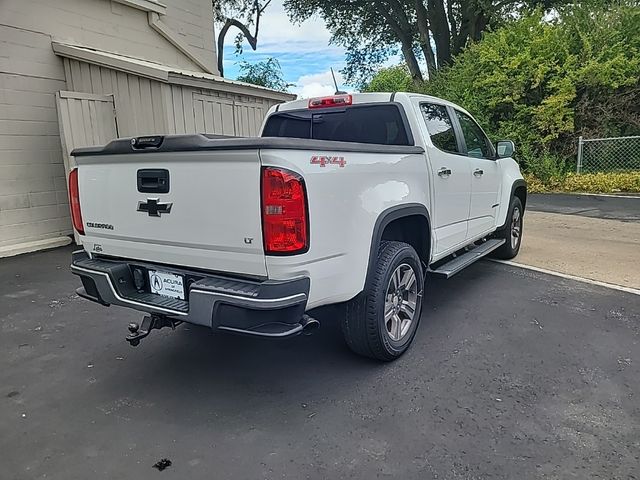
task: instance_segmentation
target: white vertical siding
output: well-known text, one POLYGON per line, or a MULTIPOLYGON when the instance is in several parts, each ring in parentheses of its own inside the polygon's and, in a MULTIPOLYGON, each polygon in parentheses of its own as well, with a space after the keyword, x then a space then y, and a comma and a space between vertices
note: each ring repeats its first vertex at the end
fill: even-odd
POLYGON ((205 133, 230 135, 234 135, 236 130, 234 122, 233 99, 222 96, 195 94, 193 95, 194 102, 193 106, 195 117, 196 130, 200 133, 205 133))
POLYGON ((262 122, 267 111, 274 103, 265 99, 240 95, 217 94, 213 92, 206 93, 193 93, 193 105, 195 125, 195 131, 202 133, 209 133, 242 136, 257 136, 262 122))
POLYGON ((64 147, 68 153, 75 148, 98 145, 103 145, 118 136, 115 121, 114 103, 112 95, 100 95, 72 92, 58 92, 58 116, 62 129, 64 147))
POLYGON ((164 100, 161 94, 161 83, 137 76, 69 59, 64 59, 65 70, 67 74, 68 90, 72 91, 98 94, 113 95, 117 114, 118 132, 120 136, 129 136, 156 133, 167 133, 168 125, 164 100))
POLYGON ((167 134, 210 133, 243 136, 256 136, 267 110, 273 105, 275 101, 258 97, 218 92, 212 89, 195 88, 179 85, 172 85, 121 72, 116 72, 104 67, 99 67, 75 60, 65 59, 64 62, 69 90, 89 93, 114 95, 119 136, 129 136, 151 134, 167 134))
POLYGON ((176 0, 163 2, 168 5, 167 15, 164 20, 167 25, 171 27, 198 56, 198 58, 205 59, 211 71, 217 72, 217 62, 213 24, 213 12, 210 1, 192 0, 176 0))
MULTIPOLYGON (((119 134, 125 136, 153 133, 189 133, 214 130, 222 133, 248 135, 257 132, 258 120, 273 102, 253 97, 242 98, 211 90, 170 85, 78 61, 62 59, 54 55, 51 45, 52 39, 121 54, 183 69, 199 71, 199 67, 148 25, 147 13, 110 0, 0 0, 0 250, 7 246, 63 236, 71 233, 66 186, 55 99, 55 93, 64 90, 100 94, 114 94, 119 134), (208 109, 194 100, 194 94, 214 99, 208 109), (245 103, 254 107, 241 107, 245 103)), ((167 14, 162 19, 212 72, 217 70, 211 4, 210 0, 162 0, 167 6, 167 14)), ((97 121, 89 106, 76 114, 97 121)))
POLYGON ((63 236, 71 232, 62 154, 59 137, 55 104, 55 92, 65 88, 64 71, 61 60, 52 53, 49 36, 1 25, 0 27, 0 248, 15 244, 63 236))
MULTIPOLYGON (((75 167, 75 160, 69 155, 74 148, 98 145, 102 145, 117 137, 117 128, 115 120, 115 109, 112 95, 101 95, 62 91, 56 94, 56 101, 64 162, 65 178, 67 177, 70 170, 75 167)), ((75 237, 76 243, 81 243, 81 239, 76 233, 75 237)))
MULTIPOLYGON (((0 16, 3 25, 11 25, 27 31, 34 31, 46 33, 58 41, 76 43, 130 56, 188 69, 199 70, 197 66, 163 37, 149 27, 146 12, 107 0, 0 0, 0 16)), ((162 18, 183 39, 212 71, 216 71, 216 59, 213 38, 213 16, 210 0, 162 0, 167 6, 167 14, 162 18)))

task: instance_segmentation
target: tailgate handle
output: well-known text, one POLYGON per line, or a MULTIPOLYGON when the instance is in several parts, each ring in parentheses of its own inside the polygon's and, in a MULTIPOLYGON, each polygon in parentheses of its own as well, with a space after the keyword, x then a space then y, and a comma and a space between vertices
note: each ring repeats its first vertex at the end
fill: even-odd
POLYGON ((169 180, 169 171, 166 169, 141 169, 137 171, 137 188, 140 193, 168 193, 170 185, 169 180))

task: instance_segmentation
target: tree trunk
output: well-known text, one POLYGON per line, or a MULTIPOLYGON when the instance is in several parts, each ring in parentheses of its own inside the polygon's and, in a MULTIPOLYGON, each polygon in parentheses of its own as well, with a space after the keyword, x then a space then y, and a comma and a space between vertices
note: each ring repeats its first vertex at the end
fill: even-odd
POLYGON ((462 3, 460 30, 453 45, 453 54, 456 55, 466 46, 469 40, 479 41, 488 24, 488 19, 481 7, 474 2, 469 1, 462 3))
POLYGON ((224 57, 223 53, 225 36, 230 28, 234 26, 241 31, 249 43, 253 51, 255 51, 257 47, 257 42, 258 24, 256 24, 256 34, 253 36, 245 25, 236 19, 227 19, 218 36, 217 46, 218 50, 218 68, 220 76, 224 76, 223 69, 223 61, 224 57))
POLYGON ((472 28, 470 34, 470 38, 474 41, 481 41, 482 34, 487 27, 488 20, 483 12, 476 12, 473 23, 472 24, 472 28))
MULTIPOLYGON (((458 29, 456 19, 453 10, 453 0, 447 0, 447 15, 449 23, 450 28, 451 42, 452 50, 454 49, 457 42, 458 29)), ((452 51, 452 55, 456 54, 452 51)))
POLYGON ((255 23, 254 34, 251 33, 246 25, 238 20, 230 18, 227 18, 218 36, 217 43, 217 48, 218 68, 220 76, 224 76, 223 69, 223 61, 224 57, 223 53, 225 37, 230 27, 234 26, 240 30, 251 46, 252 50, 256 51, 261 16, 265 9, 268 7, 272 0, 267 0, 261 7, 258 0, 254 0, 255 23))
POLYGON ((437 63, 437 68, 441 68, 451 62, 451 41, 449 25, 447 20, 447 16, 443 0, 428 0, 427 5, 428 7, 429 21, 430 28, 433 34, 436 47, 437 63))
MULTIPOLYGON (((416 86, 420 85, 424 80, 417 60, 413 49, 414 41, 408 21, 403 10, 389 11, 384 4, 378 4, 378 10, 388 23, 401 45, 403 55, 413 81, 416 86)), ((395 3, 391 1, 392 7, 395 3)))
POLYGON ((427 64, 428 76, 429 79, 432 79, 436 73, 437 69, 435 57, 430 42, 424 44, 421 43, 421 48, 427 64))
POLYGON ((415 0, 415 4, 420 41, 420 45, 427 64, 428 76, 431 79, 435 73, 436 69, 436 62, 431 44, 429 27, 428 22, 428 14, 425 6, 422 0, 415 0))
POLYGON ((419 86, 424 80, 422 74, 420 70, 419 65, 413 50, 413 44, 402 41, 402 52, 404 57, 413 81, 416 86, 419 86))

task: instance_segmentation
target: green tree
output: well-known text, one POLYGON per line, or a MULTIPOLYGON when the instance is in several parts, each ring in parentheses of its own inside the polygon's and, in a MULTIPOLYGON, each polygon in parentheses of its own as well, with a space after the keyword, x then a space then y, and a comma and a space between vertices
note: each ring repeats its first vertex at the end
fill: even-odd
POLYGON ((294 85, 285 81, 283 75, 279 62, 274 58, 268 58, 267 60, 254 63, 244 61, 240 63, 240 73, 236 80, 260 86, 283 92, 287 92, 289 87, 294 85))
POLYGON ((375 74, 370 82, 366 86, 362 91, 369 92, 394 92, 411 91, 414 87, 411 76, 406 65, 399 65, 381 69, 375 74))
POLYGON ((510 138, 517 142, 521 156, 528 168, 543 168, 547 173, 562 169, 563 160, 574 157, 577 136, 613 136, 640 134, 640 10, 634 2, 612 7, 589 8, 588 6, 561 8, 553 19, 549 20, 539 11, 509 23, 503 27, 485 35, 482 41, 471 45, 456 57, 452 65, 439 72, 434 79, 424 84, 423 91, 458 103, 470 110, 493 137, 510 138))
POLYGON ((296 22, 301 22, 317 14, 323 18, 332 35, 332 41, 345 47, 347 51, 347 66, 344 70, 348 83, 361 85, 370 79, 372 71, 397 51, 401 52, 411 76, 416 86, 424 80, 420 66, 421 61, 425 62, 430 78, 437 70, 451 63, 452 58, 471 42, 478 41, 487 28, 499 26, 504 20, 527 5, 531 0, 410 0, 285 0, 284 5, 291 19, 296 22))

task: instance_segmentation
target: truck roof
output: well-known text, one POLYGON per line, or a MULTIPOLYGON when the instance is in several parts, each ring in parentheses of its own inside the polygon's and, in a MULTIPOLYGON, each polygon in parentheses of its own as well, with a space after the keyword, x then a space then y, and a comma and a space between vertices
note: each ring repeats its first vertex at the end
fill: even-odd
MULTIPOLYGON (((461 109, 461 107, 441 98, 422 94, 405 92, 374 92, 370 93, 353 93, 349 94, 352 99, 352 104, 377 103, 387 103, 398 99, 398 97, 413 98, 417 97, 432 102, 447 105, 461 109)), ((279 104, 277 111, 299 110, 308 108, 310 99, 299 99, 279 104)), ((334 95, 328 95, 327 98, 334 95)), ((319 98, 326 98, 324 97, 316 97, 319 98)))

